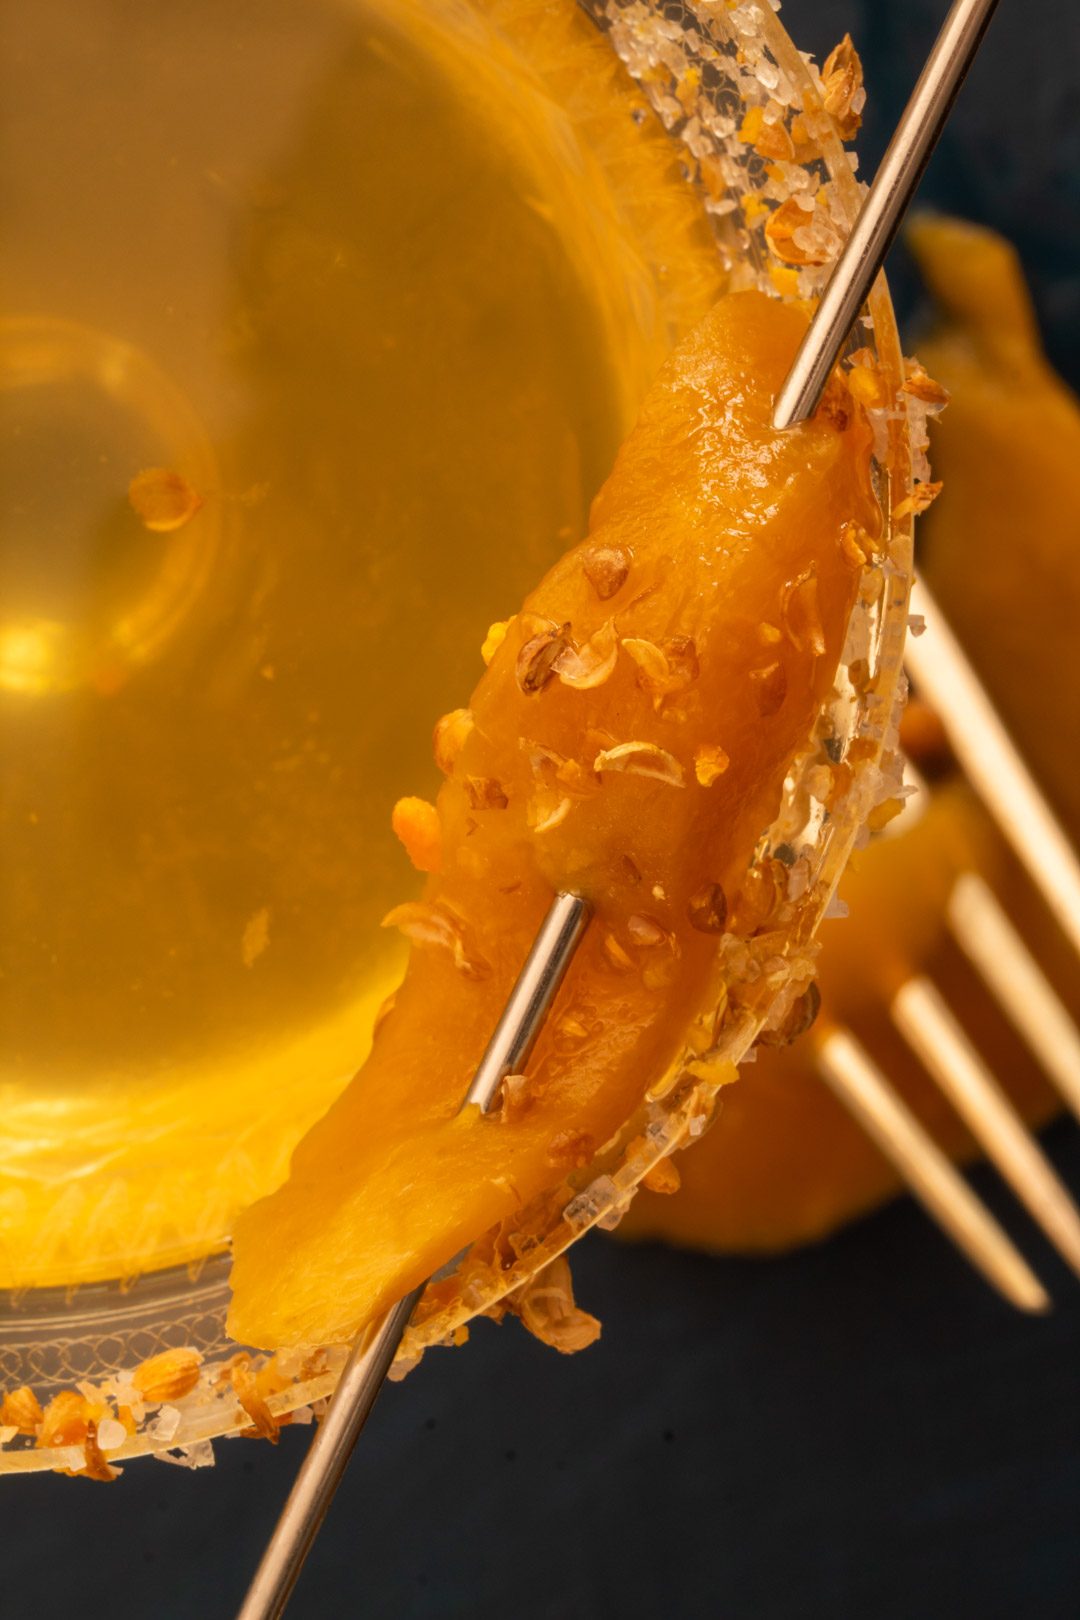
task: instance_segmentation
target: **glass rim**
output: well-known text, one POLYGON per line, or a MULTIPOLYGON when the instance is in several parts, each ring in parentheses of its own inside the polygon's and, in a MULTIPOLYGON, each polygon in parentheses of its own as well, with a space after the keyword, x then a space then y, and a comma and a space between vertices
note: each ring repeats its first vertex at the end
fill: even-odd
MULTIPOLYGON (((732 10, 700 0, 653 4, 640 0, 577 0, 603 33, 683 153, 683 169, 701 197, 734 285, 756 285, 781 297, 763 227, 778 199, 770 165, 740 133, 751 108, 787 129, 799 117, 813 119, 815 154, 805 173, 828 188, 838 227, 853 220, 861 199, 850 158, 822 104, 821 83, 768 4, 743 3, 732 10), (748 197, 764 204, 747 214, 748 197)), ((707 1055, 714 1068, 744 1059, 767 1021, 781 1010, 805 960, 802 951, 832 899, 835 886, 871 807, 900 788, 895 731, 903 686, 902 653, 911 575, 912 519, 893 511, 913 479, 909 409, 897 407, 905 367, 888 291, 881 277, 846 350, 871 349, 893 407, 879 413, 875 470, 884 528, 882 558, 866 578, 849 627, 849 643, 868 665, 868 682, 845 693, 844 742, 862 745, 846 792, 809 834, 802 822, 809 772, 822 761, 818 745, 794 765, 780 812, 753 859, 763 866, 802 838, 810 877, 785 943, 768 947, 787 964, 766 1000, 730 1020, 707 1055)), ((108 1460, 181 1450, 181 1459, 199 1467, 209 1439, 247 1429, 252 1419, 220 1369, 243 1348, 224 1338, 229 1256, 218 1252, 197 1266, 173 1266, 121 1281, 27 1290, 0 1311, 0 1387, 26 1382, 42 1390, 90 1384, 123 1389, 136 1363, 170 1348, 194 1347, 204 1358, 197 1386, 174 1408, 151 1402, 136 1429, 108 1460), (161 1424, 162 1409, 180 1413, 176 1425, 161 1424)), ((481 1313, 498 1314, 506 1300, 593 1226, 613 1227, 649 1169, 706 1128, 721 1084, 690 1047, 654 1082, 639 1109, 593 1163, 522 1211, 514 1250, 498 1253, 481 1237, 455 1269, 429 1287, 403 1343, 396 1370, 402 1377, 432 1345, 459 1342, 468 1320, 481 1313)), ((275 1420, 304 1412, 331 1393, 346 1352, 338 1345, 308 1357, 278 1358, 294 1375, 265 1401, 275 1420)), ((0 1473, 74 1467, 72 1448, 38 1448, 25 1437, 0 1435, 0 1473)), ((798 270, 788 296, 811 297, 828 271, 828 264, 798 270)), ((713 1010, 728 994, 731 960, 720 963, 709 993, 713 1010)), ((489 0, 474 0, 477 10, 493 9, 489 0)))

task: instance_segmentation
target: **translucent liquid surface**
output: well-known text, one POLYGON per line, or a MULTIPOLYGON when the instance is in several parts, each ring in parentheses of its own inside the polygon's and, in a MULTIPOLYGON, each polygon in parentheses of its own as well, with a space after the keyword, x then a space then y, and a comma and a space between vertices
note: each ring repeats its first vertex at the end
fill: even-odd
POLYGON ((4 247, 0 282, 0 1286, 66 1282, 194 1256, 222 1240, 236 1207, 280 1180, 292 1145, 365 1054, 373 1014, 401 963, 379 919, 417 885, 388 828, 399 792, 432 792, 431 723, 470 691, 482 636, 573 537, 667 337, 653 274, 576 130, 472 8, 286 0, 141 6, 90 0, 15 0, 0 25, 4 247), (132 478, 153 466, 174 472, 202 505, 168 532, 147 527, 128 498, 132 478))

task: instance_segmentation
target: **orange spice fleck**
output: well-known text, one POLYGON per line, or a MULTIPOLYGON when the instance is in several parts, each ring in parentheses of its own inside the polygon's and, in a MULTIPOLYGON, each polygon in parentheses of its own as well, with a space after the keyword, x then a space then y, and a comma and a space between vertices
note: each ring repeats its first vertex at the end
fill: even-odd
POLYGON ((824 88, 824 106, 835 121, 840 138, 845 142, 853 139, 861 124, 861 114, 865 101, 862 64, 849 33, 843 38, 826 59, 822 72, 824 88))
POLYGON ((917 399, 929 407, 939 409, 944 408, 949 402, 949 395, 947 390, 927 373, 925 369, 917 359, 906 362, 907 375, 900 391, 917 399))
POLYGON ((199 1352, 192 1348, 177 1348, 167 1350, 140 1363, 133 1372, 131 1382, 144 1401, 152 1403, 176 1401, 191 1392, 198 1383, 202 1358, 199 1352))
POLYGON ((436 806, 424 799, 412 795, 398 799, 393 808, 391 820, 392 830, 401 842, 413 865, 417 870, 427 873, 438 872, 441 868, 442 852, 439 816, 436 806))
POLYGON ((474 728, 474 719, 469 708, 460 708, 449 712, 436 722, 433 735, 433 749, 436 766, 447 776, 451 773, 468 737, 474 728))
POLYGON ((505 640, 513 620, 513 618, 503 621, 496 621, 491 624, 481 648, 481 655, 485 665, 489 665, 499 648, 505 640))
POLYGON ((796 234, 808 230, 816 215, 804 209, 796 198, 790 196, 771 214, 765 228, 766 237, 774 253, 784 262, 791 265, 821 265, 829 262, 831 255, 830 245, 825 239, 817 246, 809 246, 805 241, 796 241, 796 234))
POLYGON ((681 1185, 681 1176, 676 1166, 669 1158, 658 1160, 642 1178, 642 1186, 652 1193, 668 1196, 678 1192, 681 1185))
POLYGON ((203 499, 194 488, 180 473, 164 468, 150 468, 137 473, 131 480, 128 487, 128 499, 134 511, 147 529, 157 533, 171 533, 188 522, 203 507, 203 499))
POLYGON ((252 1420, 251 1426, 241 1433, 262 1437, 276 1444, 281 1424, 270 1410, 260 1390, 249 1357, 238 1358, 230 1370, 230 1381, 239 1404, 252 1420))
POLYGON ((941 492, 943 485, 941 481, 917 483, 910 494, 899 502, 893 509, 893 518, 899 518, 912 514, 917 516, 925 512, 941 492))
POLYGON ((595 1152, 596 1145, 593 1137, 587 1132, 571 1130, 565 1130, 557 1133, 552 1137, 548 1147, 548 1159, 551 1164, 577 1168, 583 1168, 589 1164, 595 1152))
POLYGON ((43 1410, 35 1393, 29 1386, 23 1385, 5 1394, 0 1409, 0 1425, 14 1427, 21 1433, 31 1435, 35 1433, 43 1418, 43 1410))
POLYGON ((699 784, 704 787, 709 787, 726 772, 730 764, 730 758, 724 749, 716 744, 702 744, 695 750, 694 761, 695 776, 699 784))
POLYGON ((85 1441, 93 1409, 85 1396, 74 1390, 61 1390, 49 1403, 45 1410, 37 1435, 37 1446, 43 1449, 71 1445, 80 1445, 85 1441))

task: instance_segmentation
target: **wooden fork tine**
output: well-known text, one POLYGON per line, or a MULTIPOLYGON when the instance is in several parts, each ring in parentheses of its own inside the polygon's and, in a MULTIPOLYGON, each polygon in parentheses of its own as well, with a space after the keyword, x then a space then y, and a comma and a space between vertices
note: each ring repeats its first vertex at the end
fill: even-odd
POLYGON ((1011 1240, 849 1030, 834 1026, 818 1039, 816 1057, 820 1075, 903 1177, 906 1185, 978 1271, 1012 1304, 1031 1313, 1049 1309, 1049 1296, 1011 1240))
POLYGON ((985 881, 973 872, 959 878, 948 901, 947 918, 954 938, 1051 1079, 1074 1114, 1080 1121, 1080 1032, 1026 944, 985 881))
POLYGON ((892 999, 891 1012, 895 1025, 964 1120, 984 1150, 1071 1267, 1080 1276, 1080 1211, 942 996, 928 978, 917 975, 906 982, 892 999))

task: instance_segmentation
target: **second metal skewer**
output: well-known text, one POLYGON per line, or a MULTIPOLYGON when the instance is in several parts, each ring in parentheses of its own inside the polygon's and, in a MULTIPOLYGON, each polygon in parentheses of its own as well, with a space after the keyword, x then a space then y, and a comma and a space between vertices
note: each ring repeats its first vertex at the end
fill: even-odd
POLYGON ((830 374, 888 252, 995 9, 998 0, 955 0, 917 83, 832 273, 774 408, 773 425, 781 430, 807 419, 817 407, 830 374))

